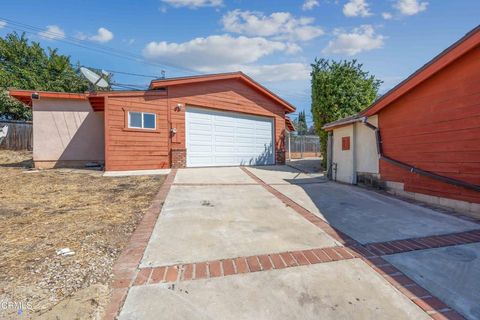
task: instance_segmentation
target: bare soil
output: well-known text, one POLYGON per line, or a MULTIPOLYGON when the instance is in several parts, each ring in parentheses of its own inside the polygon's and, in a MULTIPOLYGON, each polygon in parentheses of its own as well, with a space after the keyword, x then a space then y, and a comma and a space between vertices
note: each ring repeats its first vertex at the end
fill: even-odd
POLYGON ((32 163, 30 153, 0 150, 0 315, 0 319, 100 319, 109 297, 112 267, 164 180, 165 176, 103 177, 101 171, 70 169, 34 170, 28 168, 32 163), (75 254, 69 257, 58 256, 56 250, 69 247, 75 254))

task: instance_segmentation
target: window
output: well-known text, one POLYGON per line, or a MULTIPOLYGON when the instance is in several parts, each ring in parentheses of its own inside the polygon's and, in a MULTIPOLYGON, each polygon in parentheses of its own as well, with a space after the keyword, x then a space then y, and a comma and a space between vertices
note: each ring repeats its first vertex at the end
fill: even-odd
POLYGON ((129 111, 128 114, 128 128, 145 129, 156 129, 156 114, 152 113, 137 112, 133 112, 129 111))

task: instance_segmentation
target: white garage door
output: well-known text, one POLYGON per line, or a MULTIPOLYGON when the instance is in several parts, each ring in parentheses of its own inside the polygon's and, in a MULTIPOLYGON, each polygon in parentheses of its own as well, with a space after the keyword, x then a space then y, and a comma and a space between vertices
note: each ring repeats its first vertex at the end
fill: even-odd
POLYGON ((253 165, 261 165, 274 164, 273 127, 273 119, 265 117, 253 116, 230 112, 224 112, 208 109, 188 107, 186 111, 186 137, 187 159, 187 167, 216 166, 253 165))

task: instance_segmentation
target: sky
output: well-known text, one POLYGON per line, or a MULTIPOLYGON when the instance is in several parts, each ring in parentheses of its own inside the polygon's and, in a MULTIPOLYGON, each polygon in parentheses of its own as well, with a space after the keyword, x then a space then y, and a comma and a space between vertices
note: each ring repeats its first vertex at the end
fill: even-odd
POLYGON ((85 66, 114 71, 114 82, 146 87, 152 77, 160 77, 163 69, 168 77, 235 71, 244 72, 297 107, 297 111, 305 110, 310 124, 310 65, 316 58, 341 59, 356 59, 363 64, 364 69, 383 81, 380 93, 386 92, 476 26, 480 20, 480 0, 219 0, 84 0, 80 1, 58 0, 2 0, 0 4, 0 37, 12 31, 26 32, 29 39, 40 42, 44 47, 59 48, 60 53, 69 55, 74 63, 78 61, 85 66), (117 72, 133 73, 145 76, 133 76, 117 72))

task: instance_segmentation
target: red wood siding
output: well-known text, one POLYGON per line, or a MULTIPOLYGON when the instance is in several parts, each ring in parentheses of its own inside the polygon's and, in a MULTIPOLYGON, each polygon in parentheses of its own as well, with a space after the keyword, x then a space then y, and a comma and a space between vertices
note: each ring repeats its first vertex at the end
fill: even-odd
POLYGON ((188 105, 250 114, 271 117, 275 120, 275 135, 276 151, 284 151, 285 117, 284 106, 261 93, 238 79, 222 80, 171 86, 167 88, 168 94, 154 94, 150 91, 147 96, 109 96, 106 103, 105 112, 105 132, 106 170, 133 170, 167 168, 171 166, 171 149, 185 149, 185 109, 188 105), (153 112, 157 113, 157 132, 134 130, 126 130, 127 125, 125 115, 128 110, 134 111, 153 112), (176 134, 170 137, 170 128, 176 128, 176 134), (182 104, 181 110, 177 110, 177 104, 182 104))
POLYGON ((220 80, 203 83, 180 85, 175 86, 168 89, 169 107, 171 114, 172 127, 176 127, 178 139, 172 141, 172 148, 185 148, 185 108, 187 105, 211 108, 220 110, 229 111, 272 117, 274 118, 276 151, 284 150, 285 121, 285 112, 283 106, 268 98, 254 89, 244 84, 241 80, 235 79, 229 80, 220 80), (183 105, 182 111, 175 111, 175 108, 179 103, 183 105))
MULTIPOLYGON (((382 136, 384 154, 390 157, 428 171, 476 184, 480 183, 480 49, 478 46, 424 82, 420 84, 379 112, 379 124, 382 136)), ((405 191, 415 192, 471 202, 480 203, 480 193, 440 182, 414 174, 390 164, 380 161, 380 172, 383 180, 401 182, 405 183, 405 191)))
POLYGON ((145 96, 109 96, 106 105, 105 136, 106 170, 130 170, 157 169, 169 167, 168 125, 167 118, 167 95, 154 95, 150 94, 145 96), (129 130, 126 118, 126 113, 128 110, 133 111, 156 113, 157 130, 152 132, 147 130, 129 130))

